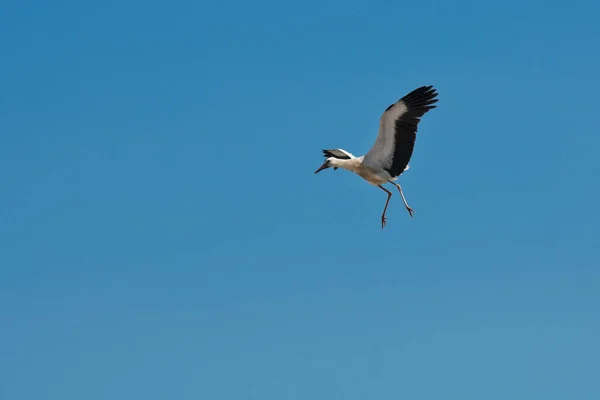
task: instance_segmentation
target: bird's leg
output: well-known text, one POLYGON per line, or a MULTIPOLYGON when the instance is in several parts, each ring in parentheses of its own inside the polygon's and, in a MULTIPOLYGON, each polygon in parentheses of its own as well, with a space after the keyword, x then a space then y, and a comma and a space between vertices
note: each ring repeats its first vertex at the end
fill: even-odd
POLYGON ((394 182, 390 181, 390 183, 391 183, 397 187, 400 193, 405 206, 411 217, 413 217, 414 210, 409 206, 404 196, 400 185, 394 182))
POLYGON ((386 212, 388 205, 389 202, 392 195, 392 192, 389 191, 382 186, 380 185, 377 186, 381 188, 381 189, 385 191, 388 195, 384 209, 381 217, 382 221, 382 230, 385 226, 386 222, 386 212))

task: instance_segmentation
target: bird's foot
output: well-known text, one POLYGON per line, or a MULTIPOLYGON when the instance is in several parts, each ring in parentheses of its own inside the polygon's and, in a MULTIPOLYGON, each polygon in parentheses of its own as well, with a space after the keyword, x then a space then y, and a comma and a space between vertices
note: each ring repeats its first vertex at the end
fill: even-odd
POLYGON ((414 211, 411 207, 407 206, 406 208, 408 212, 411 217, 414 217, 414 211))
POLYGON ((382 223, 382 229, 386 226, 386 222, 387 218, 385 215, 382 215, 381 219, 382 223))

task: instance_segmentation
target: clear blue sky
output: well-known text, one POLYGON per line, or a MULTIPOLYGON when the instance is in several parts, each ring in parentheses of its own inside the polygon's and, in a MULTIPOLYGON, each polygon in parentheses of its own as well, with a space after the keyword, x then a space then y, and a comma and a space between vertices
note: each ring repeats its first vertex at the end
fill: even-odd
POLYGON ((0 396, 5 400, 195 399, 251 400, 312 399, 597 400, 600 396, 600 211, 598 96, 600 89, 600 4, 595 1, 457 1, 401 2, 313 1, 199 1, 55 2, 4 0, 0 10, 0 396), (379 225, 385 194, 345 170, 312 173, 322 162, 321 149, 341 147, 360 156, 373 144, 382 110, 407 92, 428 83, 439 89, 439 106, 422 120, 410 171, 399 179, 416 217, 410 219, 397 195, 392 198, 385 231, 379 225))

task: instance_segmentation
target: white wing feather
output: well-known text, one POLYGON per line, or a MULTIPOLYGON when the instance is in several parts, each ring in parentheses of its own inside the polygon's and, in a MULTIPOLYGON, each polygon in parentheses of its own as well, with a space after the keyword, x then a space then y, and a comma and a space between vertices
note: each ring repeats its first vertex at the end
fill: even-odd
POLYGON ((351 153, 345 150, 341 149, 336 149, 339 151, 345 154, 352 159, 353 158, 355 158, 355 156, 351 153))
POLYGON ((391 167, 395 148, 395 121, 408 111, 407 107, 402 101, 398 101, 386 110, 381 116, 378 135, 374 144, 364 158, 363 163, 370 167, 378 170, 391 167))

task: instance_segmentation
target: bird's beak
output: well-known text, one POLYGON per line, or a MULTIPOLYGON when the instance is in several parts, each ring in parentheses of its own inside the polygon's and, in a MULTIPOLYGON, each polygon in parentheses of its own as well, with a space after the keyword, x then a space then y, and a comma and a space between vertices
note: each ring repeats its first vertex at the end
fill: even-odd
POLYGON ((327 166, 327 162, 323 163, 314 173, 315 174, 327 168, 330 168, 327 166))

